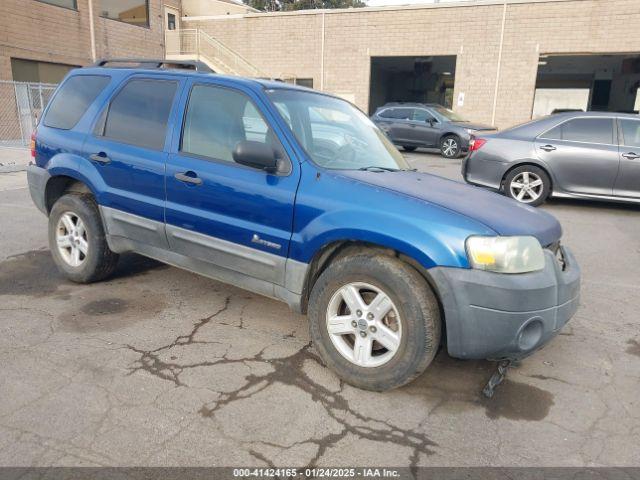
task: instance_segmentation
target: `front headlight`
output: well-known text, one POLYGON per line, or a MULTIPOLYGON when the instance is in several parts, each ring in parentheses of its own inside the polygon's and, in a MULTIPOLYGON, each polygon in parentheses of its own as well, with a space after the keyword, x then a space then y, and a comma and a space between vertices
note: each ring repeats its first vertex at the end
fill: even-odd
POLYGON ((466 132, 471 135, 475 134, 478 131, 475 129, 465 128, 466 132))
POLYGON ((522 273, 542 270, 546 264, 543 250, 538 240, 531 236, 494 237, 482 236, 471 236, 466 239, 466 248, 469 261, 472 268, 500 273, 522 273))

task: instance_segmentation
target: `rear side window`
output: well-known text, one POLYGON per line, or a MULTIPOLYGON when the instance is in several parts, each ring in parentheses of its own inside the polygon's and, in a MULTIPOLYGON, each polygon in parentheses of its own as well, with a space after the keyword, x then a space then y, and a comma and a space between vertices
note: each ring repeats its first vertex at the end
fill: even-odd
POLYGON ((104 89, 110 81, 110 77, 104 76, 77 75, 68 79, 60 88, 53 100, 44 120, 44 126, 67 130, 73 128, 96 98, 104 89))
POLYGON ((413 109, 409 108, 392 108, 382 111, 379 116, 383 118, 395 119, 410 120, 413 116, 413 109))
POLYGON ((163 150, 169 116, 178 85, 176 81, 142 79, 130 80, 116 95, 109 106, 104 128, 103 135, 114 141, 156 150, 163 150))
POLYGON ((620 122, 624 139, 624 145, 630 147, 635 147, 640 148, 640 121, 630 120, 621 120, 620 122))
POLYGON ((613 137, 613 120, 609 118, 578 118, 566 122, 552 129, 540 137, 546 139, 572 141, 584 143, 614 144, 613 137))

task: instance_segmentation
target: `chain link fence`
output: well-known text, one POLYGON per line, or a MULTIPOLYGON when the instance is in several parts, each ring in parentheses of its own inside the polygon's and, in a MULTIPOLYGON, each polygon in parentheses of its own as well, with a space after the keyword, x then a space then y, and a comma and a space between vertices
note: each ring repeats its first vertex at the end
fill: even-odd
POLYGON ((54 84, 32 83, 8 81, 0 81, 0 147, 25 147, 29 145, 31 135, 37 125, 43 111, 57 86, 54 84))

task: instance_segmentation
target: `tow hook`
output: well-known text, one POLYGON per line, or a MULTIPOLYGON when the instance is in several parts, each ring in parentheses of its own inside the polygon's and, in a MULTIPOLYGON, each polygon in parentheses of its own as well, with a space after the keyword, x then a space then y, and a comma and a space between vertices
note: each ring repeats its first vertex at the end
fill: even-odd
POLYGON ((502 383, 506 376, 508 369, 517 366, 519 362, 515 361, 511 359, 505 359, 498 362, 497 369, 493 374, 485 386, 482 391, 483 395, 488 398, 492 398, 495 392, 495 388, 502 383))

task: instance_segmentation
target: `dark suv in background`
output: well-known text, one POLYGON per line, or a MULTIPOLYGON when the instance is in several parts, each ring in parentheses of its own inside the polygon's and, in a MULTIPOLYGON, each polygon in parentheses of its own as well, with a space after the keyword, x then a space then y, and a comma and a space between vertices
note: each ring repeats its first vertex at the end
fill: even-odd
POLYGON ((378 108, 371 118, 388 136, 394 144, 401 146, 407 151, 414 151, 417 147, 439 148, 442 155, 447 158, 457 158, 468 149, 470 137, 479 133, 490 133, 496 129, 491 126, 469 122, 450 110, 438 104, 408 103, 390 103, 378 108))

